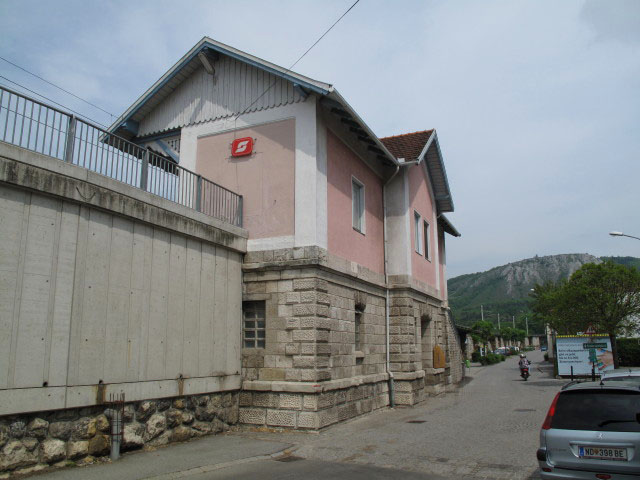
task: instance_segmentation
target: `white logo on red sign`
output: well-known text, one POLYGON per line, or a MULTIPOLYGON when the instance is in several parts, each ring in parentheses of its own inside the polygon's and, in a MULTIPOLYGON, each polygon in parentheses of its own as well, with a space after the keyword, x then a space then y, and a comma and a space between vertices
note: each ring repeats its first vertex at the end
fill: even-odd
POLYGON ((253 149, 253 138, 249 137, 243 137, 245 138, 240 138, 233 141, 231 147, 231 153, 233 157, 238 157, 248 155, 252 153, 253 149))

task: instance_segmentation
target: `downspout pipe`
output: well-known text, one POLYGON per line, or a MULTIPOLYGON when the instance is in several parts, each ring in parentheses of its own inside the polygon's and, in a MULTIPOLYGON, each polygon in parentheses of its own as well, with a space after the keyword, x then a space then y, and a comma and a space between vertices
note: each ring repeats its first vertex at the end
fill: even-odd
POLYGON ((385 286, 386 299, 385 306, 386 342, 386 371, 388 375, 389 404, 390 408, 395 408, 394 378, 390 368, 390 298, 389 287, 388 264, 388 246, 387 223, 387 214, 386 191, 387 186, 394 178, 398 174, 401 166, 398 164, 395 171, 387 181, 383 185, 383 226, 384 264, 385 286))

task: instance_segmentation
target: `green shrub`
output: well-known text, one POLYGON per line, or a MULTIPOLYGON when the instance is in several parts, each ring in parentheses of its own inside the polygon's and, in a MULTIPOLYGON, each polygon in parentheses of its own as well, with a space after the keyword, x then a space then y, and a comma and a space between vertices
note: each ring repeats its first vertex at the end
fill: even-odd
POLYGON ((506 360, 506 356, 504 355, 500 355, 500 359, 501 361, 505 361, 506 360))
POLYGON ((500 362, 501 361, 500 359, 501 355, 493 354, 494 353, 490 353, 486 355, 487 364, 495 364, 500 362))
POLYGON ((640 339, 632 338, 617 338, 617 353, 619 360, 619 367, 640 367, 640 339))
POLYGON ((480 352, 476 351, 475 350, 472 354, 471 361, 474 362, 479 362, 481 361, 481 357, 480 352))
POLYGON ((544 360, 548 362, 549 360, 549 356, 547 352, 545 352, 544 355, 544 360))

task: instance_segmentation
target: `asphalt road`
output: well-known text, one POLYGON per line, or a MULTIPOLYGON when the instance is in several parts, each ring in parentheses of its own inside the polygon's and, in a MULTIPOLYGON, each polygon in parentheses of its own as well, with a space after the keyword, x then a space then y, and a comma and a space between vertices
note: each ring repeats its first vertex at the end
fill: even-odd
POLYGON ((336 478, 365 479, 472 479, 513 480, 538 478, 535 454, 538 444, 539 430, 554 395, 565 382, 551 378, 550 364, 544 364, 541 351, 528 353, 533 362, 530 380, 525 383, 519 376, 516 356, 496 365, 472 368, 465 383, 453 392, 429 399, 418 407, 379 411, 317 433, 257 432, 246 430, 201 439, 152 451, 126 455, 118 462, 80 468, 71 468, 43 474, 46 479, 132 479, 165 480, 183 478, 190 480, 235 479, 295 479, 303 477, 307 480, 336 478))
MULTIPOLYGON (((532 375, 526 383, 520 378, 517 357, 511 357, 499 364, 471 369, 469 382, 454 392, 430 399, 418 407, 383 411, 334 427, 315 435, 303 434, 243 434, 255 438, 283 441, 298 446, 293 455, 309 460, 389 469, 387 478, 397 477, 402 471, 431 475, 423 478, 457 478, 524 479, 538 478, 535 454, 538 447, 539 430, 554 395, 566 381, 552 379, 550 364, 544 362, 540 350, 527 354, 533 364, 531 368, 532 375)), ((245 473, 234 469, 204 478, 232 478, 245 473)), ((270 460, 252 466, 257 472, 266 467, 270 460)), ((303 460, 289 463, 292 469, 303 468, 303 460)))

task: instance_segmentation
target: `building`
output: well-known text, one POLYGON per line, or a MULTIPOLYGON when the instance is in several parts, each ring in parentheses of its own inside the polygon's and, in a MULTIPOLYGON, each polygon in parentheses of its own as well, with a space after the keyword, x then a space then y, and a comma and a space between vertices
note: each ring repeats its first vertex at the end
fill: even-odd
POLYGON ((305 77, 205 37, 116 120, 108 131, 4 87, 0 89, 0 265, 2 280, 0 371, 0 471, 104 454, 109 450, 109 397, 124 391, 124 449, 158 445, 218 431, 235 423, 314 430, 390 405, 410 406, 446 390, 463 378, 463 351, 447 307, 445 235, 460 236, 444 214, 453 211, 452 197, 435 129, 379 139, 333 86, 305 77))
POLYGON ((448 312, 446 284, 445 234, 460 235, 443 214, 454 210, 437 133, 431 130, 379 139, 332 85, 308 78, 205 37, 151 87, 112 125, 111 131, 158 152, 243 197, 243 226, 249 234, 243 269, 243 389, 239 419, 243 423, 316 429, 389 404, 390 392, 394 404, 411 405, 461 379, 462 355, 448 312))

